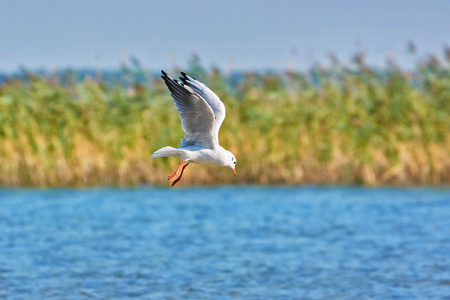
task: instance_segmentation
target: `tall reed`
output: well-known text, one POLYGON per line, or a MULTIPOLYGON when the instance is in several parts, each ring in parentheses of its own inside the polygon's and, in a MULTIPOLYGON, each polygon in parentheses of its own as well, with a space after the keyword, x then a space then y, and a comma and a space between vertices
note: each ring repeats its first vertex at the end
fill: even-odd
MULTIPOLYGON (((187 168, 181 185, 204 184, 358 184, 371 185, 394 184, 450 184, 450 72, 447 64, 431 59, 422 63, 416 72, 405 72, 392 64, 386 70, 378 71, 357 60, 350 69, 336 64, 327 70, 318 66, 305 73, 247 73, 238 81, 216 70, 206 71, 197 65, 191 71, 207 84, 220 96, 227 108, 227 116, 220 132, 220 142, 236 155, 238 176, 234 178, 230 170, 214 166, 193 165, 187 168)), ((79 82, 70 79, 70 72, 65 77, 28 75, 25 80, 11 79, 0 86, 0 186, 69 186, 165 184, 167 176, 175 169, 178 162, 176 158, 149 159, 152 152, 165 145, 177 146, 184 135, 176 109, 163 82, 141 68, 124 71, 126 75, 121 82, 107 83, 100 77, 79 82)))

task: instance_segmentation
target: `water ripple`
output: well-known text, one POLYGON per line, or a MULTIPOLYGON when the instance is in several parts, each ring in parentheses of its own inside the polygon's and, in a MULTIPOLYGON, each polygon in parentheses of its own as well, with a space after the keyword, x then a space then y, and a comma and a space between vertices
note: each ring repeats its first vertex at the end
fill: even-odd
POLYGON ((441 299, 450 296, 450 193, 448 189, 384 189, 317 187, 300 188, 286 187, 225 187, 219 188, 168 189, 148 188, 135 189, 53 190, 0 190, 0 299, 254 299, 441 299))

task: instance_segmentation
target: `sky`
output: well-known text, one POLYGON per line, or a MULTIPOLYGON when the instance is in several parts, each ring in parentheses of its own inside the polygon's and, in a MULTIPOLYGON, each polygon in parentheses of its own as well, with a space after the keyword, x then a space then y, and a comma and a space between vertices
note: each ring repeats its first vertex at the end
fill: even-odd
POLYGON ((343 63, 348 62, 355 52, 367 51, 367 60, 371 65, 384 66, 387 57, 395 55, 401 65, 407 66, 412 64, 414 57, 406 51, 408 41, 413 41, 418 49, 417 55, 442 54, 445 45, 450 45, 450 0, 418 1, 414 0, 404 1, 381 0, 353 1, 340 0, 336 1, 282 1, 242 0, 238 1, 194 0, 184 1, 112 0, 2 0, 0 6, 0 72, 14 72, 22 65, 29 69, 89 68, 102 69, 114 69, 127 62, 130 55, 136 56, 146 68, 158 70, 175 66, 184 67, 192 53, 197 53, 205 67, 216 66, 223 69, 284 69, 288 67, 301 70, 316 62, 328 64, 330 51, 335 53, 343 63))

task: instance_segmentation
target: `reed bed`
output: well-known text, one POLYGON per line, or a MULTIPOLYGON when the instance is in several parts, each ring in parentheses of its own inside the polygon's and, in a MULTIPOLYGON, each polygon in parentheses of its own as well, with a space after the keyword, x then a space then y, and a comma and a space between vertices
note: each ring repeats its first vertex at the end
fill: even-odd
MULTIPOLYGON (((304 73, 245 73, 238 81, 216 70, 207 70, 191 65, 191 73, 206 83, 221 97, 227 108, 227 116, 220 132, 220 143, 236 155, 238 176, 234 179, 231 170, 215 166, 190 165, 179 186, 224 184, 324 184, 403 185, 428 184, 437 185, 450 184, 450 73, 447 64, 433 58, 424 62, 413 72, 406 72, 392 64, 384 70, 374 70, 358 60, 349 68, 336 64, 327 69, 317 66, 304 73)), ((38 76, 28 73, 24 80, 11 78, 0 86, 0 185, 16 187, 29 186, 47 187, 54 186, 134 186, 144 184, 167 185, 167 177, 176 167, 179 161, 175 158, 150 159, 152 152, 166 145, 177 146, 184 135, 176 109, 163 82, 142 68, 127 70, 123 80, 113 83, 104 81, 101 77, 79 81, 70 80, 70 71, 65 76, 38 76)))

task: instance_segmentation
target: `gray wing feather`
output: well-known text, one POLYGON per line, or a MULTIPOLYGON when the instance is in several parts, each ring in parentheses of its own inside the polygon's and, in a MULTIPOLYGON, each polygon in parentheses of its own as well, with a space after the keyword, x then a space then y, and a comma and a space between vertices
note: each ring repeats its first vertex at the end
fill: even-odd
POLYGON ((198 145, 207 148, 212 148, 214 145, 213 129, 214 123, 214 115, 213 111, 204 98, 203 98, 190 87, 178 81, 163 71, 162 72, 162 76, 169 90, 177 108, 180 113, 182 126, 185 133, 185 138, 180 141, 182 146, 198 145))
POLYGON ((226 115, 226 111, 225 106, 218 96, 210 89, 206 85, 192 77, 188 75, 183 72, 180 73, 184 76, 180 78, 183 83, 191 88, 206 101, 211 108, 214 114, 214 124, 213 129, 214 141, 219 144, 218 134, 221 126, 224 120, 226 115))

